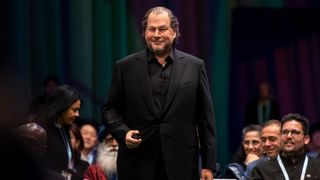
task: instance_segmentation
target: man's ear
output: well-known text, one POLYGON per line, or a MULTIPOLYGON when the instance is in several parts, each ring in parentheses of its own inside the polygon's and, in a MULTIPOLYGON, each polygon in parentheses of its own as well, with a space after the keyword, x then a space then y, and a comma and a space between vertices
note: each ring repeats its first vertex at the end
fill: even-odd
POLYGON ((310 138, 310 136, 309 135, 305 135, 304 138, 304 143, 305 145, 309 144, 310 138))

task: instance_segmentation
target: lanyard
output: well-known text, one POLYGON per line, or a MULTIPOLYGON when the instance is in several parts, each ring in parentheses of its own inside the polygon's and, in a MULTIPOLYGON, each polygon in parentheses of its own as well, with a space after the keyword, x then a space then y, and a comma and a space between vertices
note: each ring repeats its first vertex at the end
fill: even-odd
POLYGON ((73 169, 72 153, 70 146, 68 142, 68 139, 66 134, 62 126, 59 129, 61 135, 67 151, 68 159, 68 167, 69 169, 73 169))
MULTIPOLYGON (((285 176, 285 180, 289 180, 289 177, 287 172, 284 166, 280 157, 280 155, 278 155, 277 158, 277 160, 282 171, 284 176, 285 176)), ((308 162, 308 156, 305 156, 305 160, 304 161, 302 170, 300 180, 304 180, 305 175, 308 162)))

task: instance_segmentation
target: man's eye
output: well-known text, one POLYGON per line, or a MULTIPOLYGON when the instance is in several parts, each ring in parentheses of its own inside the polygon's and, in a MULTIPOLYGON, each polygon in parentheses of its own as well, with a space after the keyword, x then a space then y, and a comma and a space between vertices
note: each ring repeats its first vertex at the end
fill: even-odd
POLYGON ((276 138, 273 137, 271 138, 268 139, 273 142, 276 141, 276 138))

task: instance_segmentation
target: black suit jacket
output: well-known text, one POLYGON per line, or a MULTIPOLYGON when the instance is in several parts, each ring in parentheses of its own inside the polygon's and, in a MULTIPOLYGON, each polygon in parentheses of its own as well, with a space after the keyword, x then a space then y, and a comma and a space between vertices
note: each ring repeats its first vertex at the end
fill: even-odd
POLYGON ((167 96, 164 107, 163 113, 159 114, 155 113, 153 102, 151 86, 150 86, 146 51, 141 51, 131 55, 117 62, 115 68, 107 102, 102 107, 102 112, 103 120, 120 145, 118 157, 118 170, 119 180, 128 179, 150 180, 155 172, 158 158, 161 152, 163 157, 166 170, 170 179, 188 179, 193 180, 198 178, 198 164, 199 148, 198 139, 200 140, 202 161, 203 168, 215 169, 216 159, 216 136, 214 112, 210 89, 203 60, 175 49, 173 50, 173 67, 167 96), (139 130, 143 141, 137 149, 127 149, 125 143, 125 136, 128 131, 136 129, 139 130), (197 135, 197 127, 199 134, 199 139, 197 135))

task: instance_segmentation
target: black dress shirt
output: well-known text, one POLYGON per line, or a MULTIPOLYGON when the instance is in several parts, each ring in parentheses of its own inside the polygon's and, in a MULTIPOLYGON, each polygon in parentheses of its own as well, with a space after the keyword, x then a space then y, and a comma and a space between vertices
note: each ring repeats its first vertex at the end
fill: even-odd
POLYGON ((155 107, 156 111, 158 115, 163 113, 163 106, 164 106, 167 95, 169 85, 170 81, 173 63, 173 56, 171 51, 170 55, 165 60, 166 62, 164 66, 161 65, 154 56, 154 55, 149 52, 148 55, 148 61, 149 77, 152 90, 153 100, 155 107))

